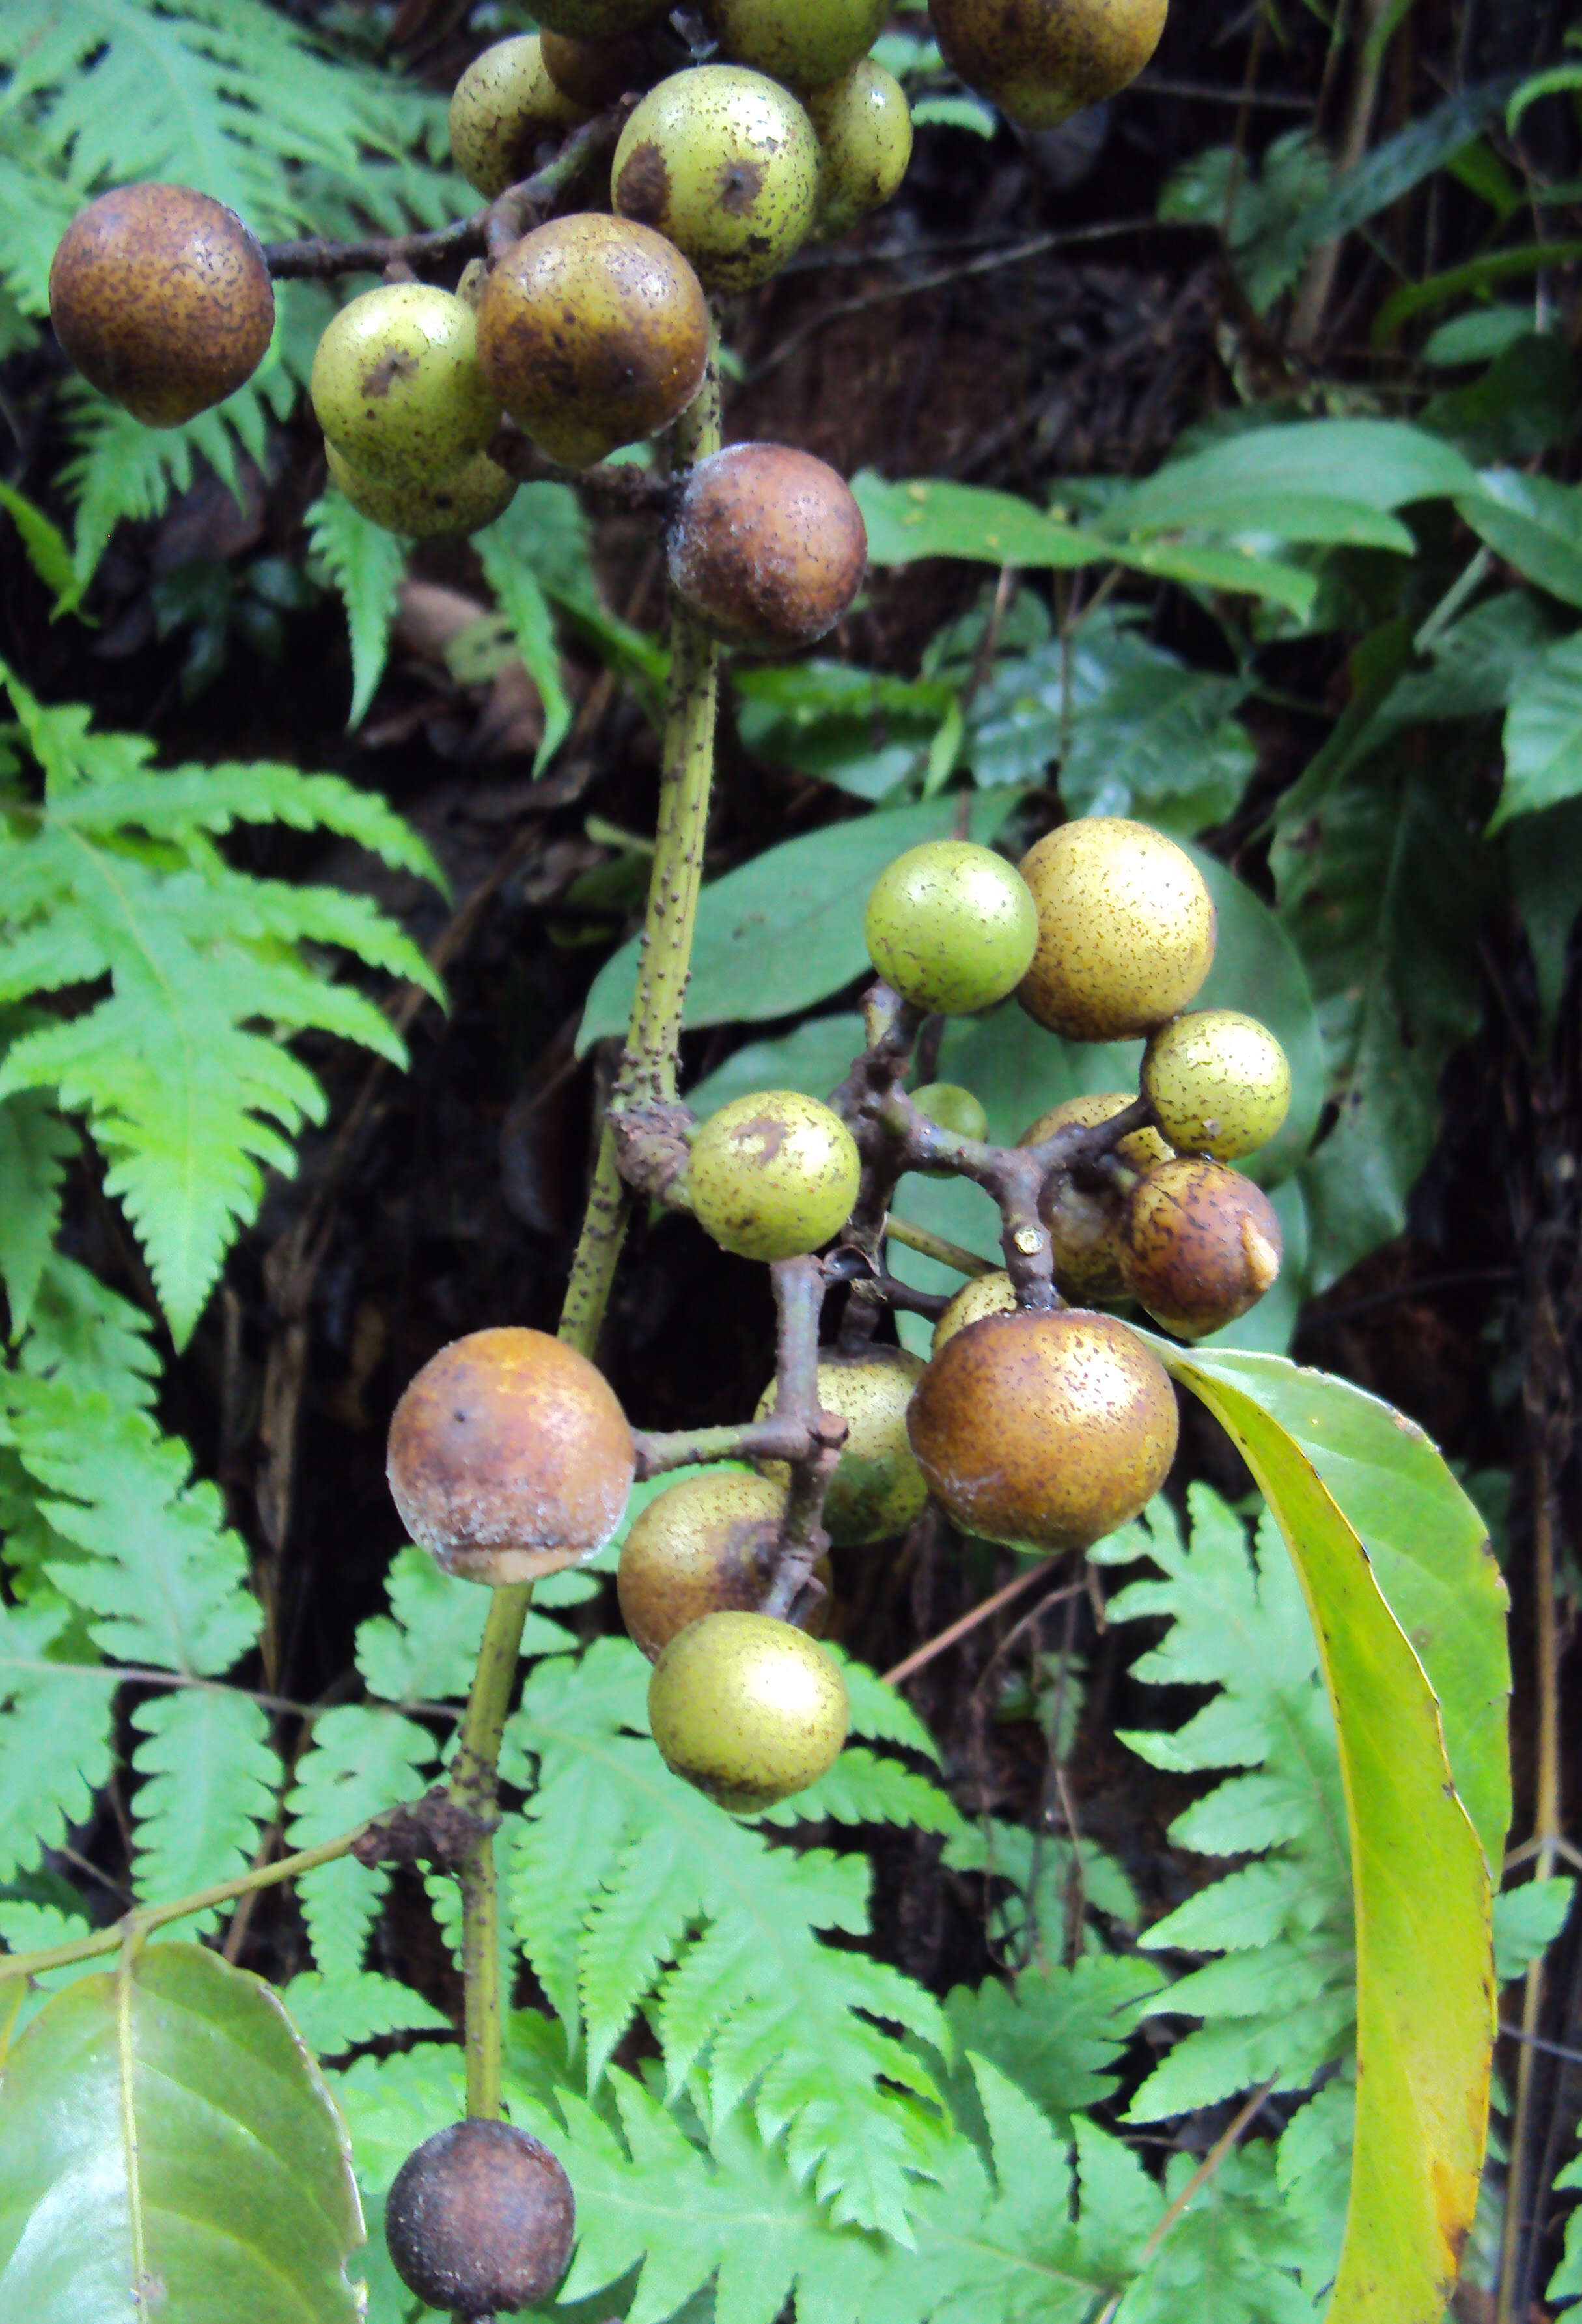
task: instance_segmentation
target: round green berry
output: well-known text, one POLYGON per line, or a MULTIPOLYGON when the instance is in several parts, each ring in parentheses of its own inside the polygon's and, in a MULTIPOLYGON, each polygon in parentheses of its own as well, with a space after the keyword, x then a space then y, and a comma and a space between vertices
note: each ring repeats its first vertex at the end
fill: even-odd
POLYGON ((805 1788, 829 1769, 844 1745, 850 1718, 847 1691, 839 1666, 823 1646, 787 1623, 760 1613, 727 1610, 708 1614, 689 1625, 666 1645, 650 1678, 648 1710, 652 1738, 668 1766, 731 1813, 754 1813, 805 1788))
POLYGON ((786 89, 760 73, 732 65, 709 65, 672 75, 642 98, 615 147, 612 183, 615 212, 655 229, 674 243, 690 261, 706 290, 726 292, 745 290, 769 278, 796 252, 811 230, 817 207, 820 162, 819 143, 805 110, 786 89))
POLYGON ((958 1084, 937 1083, 924 1085, 912 1093, 912 1102, 935 1126, 961 1137, 981 1141, 987 1139, 989 1124, 985 1111, 973 1093, 958 1084))
POLYGON ((363 516, 387 530, 413 539, 473 533, 496 520, 513 497, 518 482, 485 453, 477 453, 457 470, 434 482, 389 484, 363 475, 330 443, 326 447, 330 479, 363 516))
POLYGON ((455 471, 484 447, 500 420, 501 410, 477 364, 474 311, 460 297, 434 286, 414 282, 383 285, 353 300, 336 315, 321 337, 311 369, 310 395, 323 434, 351 466, 375 482, 429 484, 455 471))
POLYGON ((1014 990, 1026 973, 1038 940, 1038 915, 1032 894, 1017 870, 991 850, 967 841, 950 839, 924 843, 894 860, 880 876, 868 899, 864 931, 875 970, 902 998, 932 1013, 960 1014, 986 1009, 1014 990))
POLYGON ((858 1191, 861 1161, 851 1131, 829 1107, 798 1092, 768 1092, 746 1095, 722 1107, 704 1122, 693 1141, 686 1175, 687 1192, 698 1222, 717 1244, 736 1255, 768 1262, 811 1252, 830 1240, 848 1218, 858 1191))
MULTIPOLYGON (((923 1510, 928 1488, 907 1438, 906 1414, 923 1366, 921 1360, 898 1348, 879 1347, 851 1357, 828 1351, 821 1355, 817 1372, 819 1407, 847 1419, 849 1430, 828 1489, 822 1517, 833 1543, 840 1546, 855 1546, 883 1539, 904 1530, 923 1510)), ((776 1409, 776 1385, 772 1381, 759 1402, 755 1417, 762 1419, 776 1409)), ((766 1474, 785 1486, 790 1471, 781 1463, 766 1464, 766 1474)))
POLYGON ((799 90, 820 89, 841 76, 873 46, 889 17, 891 0, 704 0, 703 14, 726 59, 763 72, 799 90))
POLYGON ((495 43, 474 60, 456 85, 449 110, 449 142, 458 168, 475 189, 491 199, 532 172, 537 147, 544 139, 560 138, 589 117, 586 110, 563 94, 546 69, 539 34, 518 35, 495 43))
POLYGON ((1233 1161, 1265 1145, 1279 1130, 1290 1108, 1291 1075, 1287 1056, 1274 1035, 1257 1019, 1233 1010, 1194 1011, 1176 1018, 1150 1039, 1142 1071, 1142 1088, 1170 1145, 1183 1152, 1204 1153, 1222 1161, 1233 1161))
POLYGON ((816 232, 824 240, 847 233, 859 218, 890 200, 902 184, 911 160, 913 140, 911 109, 900 82, 873 60, 865 57, 837 80, 810 94, 804 100, 822 152, 822 171, 816 232))

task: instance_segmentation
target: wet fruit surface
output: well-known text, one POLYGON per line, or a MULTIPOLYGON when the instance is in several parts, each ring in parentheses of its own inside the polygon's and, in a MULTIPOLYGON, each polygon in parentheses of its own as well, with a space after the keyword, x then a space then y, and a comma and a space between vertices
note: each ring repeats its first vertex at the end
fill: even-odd
MULTIPOLYGON (((906 1434, 906 1415, 915 1386, 924 1369, 921 1360, 897 1348, 874 1348, 860 1355, 823 1354, 819 1362, 818 1392, 820 1407, 846 1418, 849 1428, 824 1501, 823 1521, 834 1544, 852 1547, 887 1537, 906 1528, 922 1511, 929 1490, 906 1434)), ((776 1409, 775 1385, 772 1382, 761 1398, 755 1416, 761 1418, 776 1409)), ((772 1473, 783 1481, 789 1472, 778 1463, 772 1473)))
POLYGON ((725 1249, 749 1259, 771 1261, 814 1250, 835 1235, 850 1213, 860 1179, 860 1159, 851 1133, 830 1108, 797 1092, 750 1093, 722 1107, 702 1125, 692 1145, 685 1181, 695 1214, 706 1231, 725 1249))
POLYGON ((721 1611, 693 1623, 668 1644, 651 1677, 647 1707, 654 1741, 670 1768, 731 1812, 752 1813, 806 1788, 834 1765, 850 1723, 847 1692, 838 1665, 823 1646, 800 1630, 761 1614, 721 1611))
POLYGON ((538 34, 526 34, 495 43, 474 60, 457 84, 449 108, 449 135, 456 165, 474 189, 490 199, 533 172, 540 144, 556 139, 587 118, 587 110, 570 97, 549 75, 538 34))
POLYGON ((683 604, 715 635, 728 642, 780 651, 792 650, 822 638, 849 607, 866 572, 867 534, 855 496, 835 471, 810 455, 775 444, 733 445, 698 464, 688 478, 668 539, 671 583, 683 604))
POLYGON ((433 483, 387 484, 363 475, 330 444, 325 448, 331 480, 362 514, 388 530, 412 538, 470 534, 497 519, 514 495, 517 481, 484 453, 476 454, 458 469, 433 483))
POLYGON ((913 1397, 909 1424, 912 1444, 933 1491, 964 1530, 1013 1545, 1042 1549, 1087 1545, 1137 1514, 1161 1486, 1175 1453, 1178 1423, 1174 1392, 1160 1361, 1134 1332, 1116 1318, 1075 1309, 992 1315, 956 1332, 930 1363, 913 1397))
POLYGON ((624 1623, 634 1642, 653 1662, 672 1637, 706 1613, 726 1610, 758 1611, 774 1576, 779 1529, 787 1499, 784 1486, 767 1478, 723 1469, 671 1484, 640 1513, 623 1545, 617 1573, 617 1592, 624 1623))
POLYGON ((1150 1033, 1187 1005, 1199 989, 1213 961, 1216 929, 1214 908, 1203 878, 1186 853, 1162 835, 1128 819, 1103 817, 1069 822, 1037 843, 1020 866, 1038 908, 1038 945, 1017 997, 1038 1022, 1070 1039, 1120 1040, 1150 1033))
POLYGON ((1161 1166, 1140 1181, 1129 1198, 1122 1240, 1123 1268, 1127 1287, 1156 1321, 1182 1338, 1197 1339, 1241 1317, 1270 1289, 1278 1276, 1283 1246, 1278 1218, 1267 1196, 1247 1178, 1219 1161, 1182 1156, 1161 1166))
POLYGON ((601 1373, 577 1351, 548 1334, 516 1326, 476 1333, 444 1348, 414 1377, 396 1406, 390 1431, 387 1473, 393 1498, 414 1540, 430 1548, 448 1572, 491 1582, 523 1581, 591 1554, 609 1539, 624 1508, 635 1466, 631 1434, 619 1404, 601 1373))
POLYGON ((310 379, 311 401, 326 437, 355 468, 378 482, 433 484, 481 451, 500 420, 500 407, 477 364, 474 311, 451 292, 416 282, 383 285, 355 299, 331 319, 316 351, 310 379))
POLYGON ((1143 1062, 1142 1086, 1170 1143, 1182 1151, 1205 1153, 1229 1162, 1257 1150, 1274 1136, 1285 1120, 1291 1098, 1291 1072, 1285 1054, 1275 1036, 1257 1019, 1228 1010, 1187 1012, 1152 1037, 1143 1062))
POLYGON ((484 375, 505 409, 553 459, 580 467, 671 424, 698 392, 707 366, 710 324, 705 294, 686 259, 659 234, 626 220, 584 212, 544 226, 514 244, 490 272, 477 312, 477 347, 484 375))
POLYGON ((392 2185, 385 2209, 385 2235, 392 2263, 404 2284, 431 2308, 474 2317, 514 2312, 542 2301, 564 2276, 574 2236, 575 2213, 571 2185, 555 2155, 530 2135, 501 2121, 469 2119, 439 2131, 407 2157, 392 2185))
POLYGON ((249 378, 269 348, 275 312, 273 288, 259 242, 233 211, 201 193, 158 183, 139 183, 102 195, 74 217, 56 252, 50 273, 50 311, 60 345, 84 377, 148 427, 174 427, 224 399, 249 378))
POLYGON ((993 99, 1011 118, 1029 128, 1049 128, 1124 88, 1148 63, 1164 27, 1168 0, 930 0, 930 14, 945 60, 963 80, 993 99))
POLYGON ((822 88, 843 75, 867 52, 883 30, 890 14, 889 0, 704 0, 703 15, 725 58, 772 76, 799 91, 822 88))
POLYGON ((779 83, 745 68, 712 64, 671 76, 649 93, 634 111, 616 147, 612 182, 616 212, 661 232, 687 254, 708 290, 742 290, 767 279, 800 247, 812 227, 817 207, 820 165, 818 141, 805 110, 779 83))
POLYGON ((952 1298, 936 1323, 931 1342, 931 1353, 937 1356, 947 1342, 967 1324, 991 1314, 1014 1312, 1016 1305, 1014 1291, 1008 1273, 997 1269, 970 1280, 952 1298))
POLYGON ((873 965, 902 997, 931 1012, 967 1013, 991 1006, 1014 990, 1033 957, 1040 927, 1033 898, 1018 870, 991 850, 962 839, 925 842, 888 864, 871 891, 865 919, 865 935, 873 965))
POLYGON ((870 58, 864 58, 837 80, 810 92, 803 98, 819 140, 823 162, 816 233, 823 239, 843 235, 862 217, 891 199, 903 180, 911 160, 913 140, 911 111, 903 88, 892 74, 870 58))
MULTIPOLYGON (((1016 1141, 1022 1148, 1039 1145, 1071 1126, 1097 1127, 1135 1103, 1134 1096, 1124 1092, 1086 1093, 1067 1100, 1039 1117, 1016 1141)), ((1171 1157, 1172 1149, 1154 1129, 1143 1128, 1125 1134, 1115 1149, 1119 1158, 1132 1169, 1144 1171, 1171 1157)))

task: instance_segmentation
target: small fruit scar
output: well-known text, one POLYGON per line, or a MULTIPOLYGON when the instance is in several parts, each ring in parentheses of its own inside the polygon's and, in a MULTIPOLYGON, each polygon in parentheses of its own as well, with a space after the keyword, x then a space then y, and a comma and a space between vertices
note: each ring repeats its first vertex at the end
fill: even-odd
POLYGON ((1257 1286, 1260 1295, 1268 1290, 1278 1277, 1281 1260, 1280 1251, 1260 1227, 1251 1220, 1244 1220, 1242 1228, 1242 1242, 1246 1261, 1249 1280, 1257 1286))
POLYGON ((615 189, 617 205, 622 214, 638 222, 655 226, 663 217, 670 199, 671 185, 669 171, 660 147, 651 141, 636 145, 622 169, 615 189))
POLYGON ((763 165, 733 159, 722 164, 717 178, 719 207, 729 217, 745 217, 751 214, 763 190, 764 173, 763 165))
POLYGON ((361 383, 361 392, 365 399, 382 399, 387 396, 397 380, 413 375, 418 368, 417 357, 404 350, 393 350, 365 374, 361 383))

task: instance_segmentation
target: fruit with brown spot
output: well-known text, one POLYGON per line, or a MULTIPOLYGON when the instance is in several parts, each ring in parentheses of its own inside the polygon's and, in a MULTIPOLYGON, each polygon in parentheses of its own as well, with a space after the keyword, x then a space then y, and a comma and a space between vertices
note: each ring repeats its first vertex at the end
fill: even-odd
POLYGON ((701 0, 704 19, 726 60, 757 69, 799 91, 821 88, 843 75, 873 46, 888 19, 892 0, 701 0))
POLYGON ((500 420, 500 407, 477 363, 475 317, 469 305, 453 293, 416 281, 382 285, 354 299, 335 316, 318 344, 310 377, 311 401, 326 438, 353 467, 379 483, 430 484, 453 473, 484 447, 500 420))
POLYGON ((819 196, 820 161, 819 143, 806 112, 786 89, 762 74, 734 65, 708 65, 671 76, 646 95, 634 112, 615 148, 612 181, 614 209, 666 235, 685 254, 709 291, 737 292, 769 279, 805 241, 813 225, 819 196))
POLYGON ((1291 1084, 1289 1063, 1277 1037, 1259 1020, 1235 1011, 1221 1010, 1187 1012, 1161 1028, 1150 1041, 1142 1068, 1142 1087, 1169 1142, 1182 1152, 1204 1153, 1224 1161, 1234 1161, 1264 1146, 1280 1130, 1289 1109, 1291 1084))
POLYGON ((824 241, 847 233, 862 217, 890 200, 902 183, 911 157, 913 136, 911 106, 900 83, 883 67, 866 56, 838 79, 805 96, 804 102, 819 143, 822 162, 816 235, 824 241))
POLYGON ((601 1372, 567 1342, 531 1328, 500 1327, 472 1333, 442 1348, 413 1378, 396 1406, 389 1434, 387 1477, 397 1508, 413 1539, 430 1549, 446 1572, 491 1585, 519 1583, 582 1561, 605 1546, 624 1512, 634 1472, 634 1447, 622 1408, 601 1372))
POLYGON ((840 1668, 824 1646, 791 1625, 757 1613, 724 1611, 703 1616, 669 1642, 651 1675, 647 1704, 653 1739, 668 1766, 731 1813, 754 1814, 804 1789, 829 1769, 845 1744, 850 1710, 840 1668))
POLYGON ((476 453, 459 468, 433 483, 387 484, 363 475, 329 443, 325 447, 331 481, 363 515, 389 531, 412 539, 471 534, 496 520, 513 497, 518 482, 484 452, 476 453))
POLYGON ((961 79, 993 100, 1011 119, 1032 130, 1056 126, 1075 113, 1116 94, 1140 74, 1153 53, 1164 27, 1168 0, 929 0, 930 19, 946 60, 961 79))
POLYGON ((678 598, 711 634, 726 642, 772 653, 800 650, 825 635, 849 608, 866 572, 866 530, 854 494, 834 469, 807 453, 772 444, 732 445, 697 464, 686 480, 668 535, 669 574, 678 598))
MULTIPOLYGON (((1046 1182, 1039 1209, 1051 1236, 1055 1285, 1064 1298, 1083 1305, 1121 1298, 1126 1294, 1119 1246, 1124 1198, 1121 1190, 1101 1184, 1074 1184, 1063 1172, 1046 1182)), ((1064 1102, 1034 1122, 1017 1142, 1022 1148, 1039 1145, 1067 1129, 1096 1127, 1135 1102, 1123 1093, 1085 1093, 1064 1102)), ((1170 1157, 1170 1149, 1152 1129, 1130 1132, 1116 1149, 1119 1158, 1134 1170, 1143 1171, 1170 1157)))
POLYGON ((532 2135, 502 2121, 472 2117, 438 2131, 407 2157, 393 2182, 385 2207, 385 2236, 392 2263, 402 2282, 430 2309, 476 2317, 514 2312, 544 2301, 564 2276, 575 2233, 575 2205, 569 2181, 554 2154, 532 2135))
POLYGON ((692 270, 672 244, 645 226, 593 212, 550 221, 517 241, 491 269, 477 313, 477 351, 484 375, 503 406, 550 458, 580 468, 669 426, 695 398, 707 369, 711 324, 706 297, 692 270))
POLYGON ((518 35, 495 43, 474 60, 458 81, 449 106, 449 133, 453 159, 467 181, 489 200, 533 172, 542 143, 560 139, 589 118, 589 110, 567 95, 549 74, 539 34, 518 35))
POLYGON ((1179 1417, 1170 1380, 1153 1351, 1119 1319, 1081 1309, 1022 1311, 985 1317, 956 1332, 929 1364, 914 1395, 908 1423, 911 1442, 930 1485, 953 1520, 967 1531, 1014 1546, 1042 1550, 1086 1546, 1134 1516, 1161 1486, 1175 1453, 1179 1417))
POLYGON ((967 1325, 989 1315, 1015 1312, 1017 1302, 1009 1274, 1003 1270, 995 1270, 971 1279, 953 1296, 937 1322, 931 1340, 931 1354, 937 1357, 948 1341, 967 1325))
POLYGON ((811 1252, 831 1239, 849 1217, 860 1181, 860 1157, 850 1131, 832 1109, 798 1092, 752 1093, 720 1108, 703 1123, 693 1139, 686 1173, 686 1191, 698 1221, 715 1241, 735 1255, 767 1262, 811 1252))
POLYGON ((1096 817, 1069 822, 1037 843, 1020 865, 1037 908, 1038 943, 1017 997, 1036 1021, 1069 1038, 1101 1042, 1147 1035, 1183 1009, 1200 989, 1214 957, 1216 914, 1204 878, 1186 853, 1163 835, 1127 818, 1096 817))
MULTIPOLYGON (((629 1636, 652 1663, 680 1631, 708 1612, 760 1610, 776 1575, 780 1529, 786 1506, 786 1487, 769 1478, 718 1466, 671 1485, 653 1499, 634 1522, 622 1548, 615 1581, 621 1613, 629 1636)), ((800 1626, 820 1634, 828 1611, 828 1599, 819 1601, 813 1618, 800 1626)), ((828 1588, 828 1563, 822 1560, 816 1570, 828 1588)))
MULTIPOLYGON (((898 1348, 878 1347, 853 1356, 825 1351, 818 1362, 818 1395, 820 1407, 847 1420, 849 1429, 829 1483, 823 1508, 823 1522, 837 1546, 856 1546, 886 1538, 910 1526, 925 1507, 928 1488, 907 1436, 906 1414, 923 1365, 921 1360, 898 1348)), ((763 1418, 776 1410, 776 1384, 772 1381, 761 1398, 754 1417, 763 1418)), ((790 1473, 782 1464, 768 1464, 766 1473, 783 1485, 790 1473)))
POLYGON ((173 428, 224 400, 250 378, 269 348, 274 317, 273 288, 261 244, 235 212, 208 196, 180 187, 145 181, 113 190, 94 200, 72 220, 54 255, 48 285, 51 319, 60 346, 85 379, 149 428, 173 428))
POLYGON ((891 862, 876 881, 865 911, 865 935, 871 961, 881 976, 905 1000, 930 1012, 968 1014, 992 1006, 1014 990, 1032 962, 1038 939, 1038 917, 1032 896, 1019 871, 991 849, 963 839, 941 839, 921 844, 891 862))
POLYGON ((1131 1193, 1122 1232, 1122 1266, 1128 1290, 1161 1325, 1183 1339, 1196 1340, 1236 1320, 1260 1300, 1277 1279, 1283 1249, 1279 1220, 1267 1196, 1247 1178, 1218 1160, 1180 1156, 1149 1172, 1131 1193))

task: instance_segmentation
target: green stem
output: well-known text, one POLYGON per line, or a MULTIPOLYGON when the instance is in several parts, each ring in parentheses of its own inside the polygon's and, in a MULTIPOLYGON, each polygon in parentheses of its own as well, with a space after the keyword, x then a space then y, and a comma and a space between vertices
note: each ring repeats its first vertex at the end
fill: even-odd
MULTIPOLYGON (((676 1058, 701 877, 712 772, 717 652, 688 615, 673 602, 661 798, 639 971, 616 1100, 674 1097, 676 1058)), ((497 1871, 492 1830, 479 1837, 461 1868, 467 2109, 473 2116, 497 2117, 502 2108, 502 2009, 497 1871)), ((496 1812, 498 1757, 532 1589, 527 1583, 494 1591, 449 1784, 455 1798, 487 1822, 496 1812)), ((628 1219, 631 1201, 619 1176, 613 1128, 606 1122, 562 1313, 560 1336, 590 1358, 594 1357, 628 1219)), ((711 358, 704 387, 672 431, 673 466, 681 471, 719 447, 720 401, 717 364, 711 358)))

